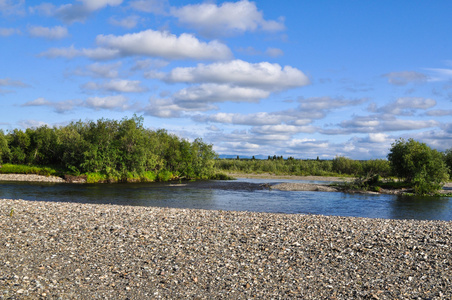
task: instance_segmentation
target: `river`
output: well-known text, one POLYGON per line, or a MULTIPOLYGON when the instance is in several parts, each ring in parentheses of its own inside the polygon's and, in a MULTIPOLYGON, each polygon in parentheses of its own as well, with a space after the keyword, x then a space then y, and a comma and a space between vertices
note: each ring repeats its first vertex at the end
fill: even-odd
MULTIPOLYGON (((0 199, 16 199, 69 202, 162 207, 264 212, 279 213, 312 214, 392 219, 443 220, 452 221, 452 197, 415 197, 388 195, 351 194, 336 192, 306 192, 278 191, 262 185, 267 183, 271 185, 284 182, 295 182, 288 180, 250 179, 239 179, 232 181, 191 182, 179 184, 175 183, 92 184, 88 184, 0 182, 0 199)), ((308 183, 320 183, 311 181, 294 181, 308 183)))

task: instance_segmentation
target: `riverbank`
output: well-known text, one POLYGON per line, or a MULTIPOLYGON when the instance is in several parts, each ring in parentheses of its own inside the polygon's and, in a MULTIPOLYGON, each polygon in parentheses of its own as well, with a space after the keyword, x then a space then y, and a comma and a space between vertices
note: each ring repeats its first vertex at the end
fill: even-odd
POLYGON ((238 212, 45 202, 1 199, 0 204, 0 298, 33 299, 67 298, 166 299, 187 298, 208 299, 291 298, 314 299, 326 298, 337 299, 365 298, 374 299, 451 299, 452 258, 450 254, 452 242, 452 222, 396 220, 238 212))
MULTIPOLYGON (((225 182, 220 180, 214 181, 202 181, 183 183, 183 185, 195 185, 200 188, 212 188, 246 190, 250 190, 270 188, 286 191, 311 191, 334 192, 344 192, 340 186, 330 186, 331 183, 340 183, 353 181, 355 178, 345 177, 319 176, 281 176, 269 174, 239 174, 231 173, 227 176, 238 178, 263 179, 268 179, 273 180, 277 179, 292 180, 317 181, 325 183, 309 183, 289 182, 272 185, 270 184, 257 184, 238 182, 225 182)), ((84 178, 72 177, 69 176, 66 180, 56 176, 45 176, 30 174, 0 174, 0 181, 42 182, 59 183, 85 183, 84 178)), ((401 189, 395 190, 381 189, 380 193, 369 191, 355 191, 363 193, 376 194, 382 193, 387 194, 401 194, 407 191, 401 189)), ((444 194, 452 192, 452 182, 448 182, 444 186, 440 193, 444 194)), ((175 185, 179 184, 170 181, 168 184, 175 185)))

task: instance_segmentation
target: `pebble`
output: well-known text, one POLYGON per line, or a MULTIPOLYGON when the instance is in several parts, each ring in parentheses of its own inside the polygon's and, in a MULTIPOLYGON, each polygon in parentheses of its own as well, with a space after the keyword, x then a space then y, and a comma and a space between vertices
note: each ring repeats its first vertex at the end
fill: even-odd
POLYGON ((289 298, 310 299, 452 299, 452 271, 452 222, 438 221, 392 220, 311 215, 279 214, 106 205, 30 201, 0 199, 0 299, 26 298, 31 299, 85 299, 89 298, 126 299, 172 299, 183 298, 206 299, 285 299, 289 298))
POLYGON ((60 177, 54 176, 47 176, 32 174, 0 174, 0 181, 13 181, 34 182, 43 182, 62 183, 66 181, 60 177))

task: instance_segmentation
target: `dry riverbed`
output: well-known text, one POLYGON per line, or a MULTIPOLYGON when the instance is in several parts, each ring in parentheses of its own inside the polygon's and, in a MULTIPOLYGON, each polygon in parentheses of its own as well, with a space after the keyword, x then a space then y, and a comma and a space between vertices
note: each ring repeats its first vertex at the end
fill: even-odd
POLYGON ((0 299, 173 299, 183 298, 206 299, 284 299, 288 298, 311 299, 451 299, 452 295, 452 223, 439 221, 390 220, 358 218, 199 210, 44 202, 0 199, 0 299))

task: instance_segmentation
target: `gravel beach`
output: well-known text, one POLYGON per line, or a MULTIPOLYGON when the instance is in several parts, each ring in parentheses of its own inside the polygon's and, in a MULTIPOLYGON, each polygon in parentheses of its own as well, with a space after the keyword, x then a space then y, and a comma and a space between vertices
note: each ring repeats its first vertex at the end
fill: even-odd
POLYGON ((175 299, 180 298, 203 299, 284 299, 289 298, 312 299, 452 299, 452 257, 451 253, 452 222, 372 219, 359 218, 218 211, 45 202, 1 199, 0 204, 0 299, 175 299))

